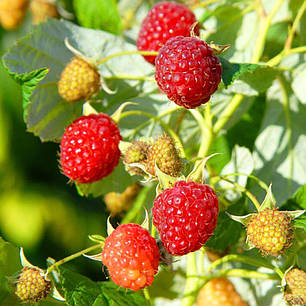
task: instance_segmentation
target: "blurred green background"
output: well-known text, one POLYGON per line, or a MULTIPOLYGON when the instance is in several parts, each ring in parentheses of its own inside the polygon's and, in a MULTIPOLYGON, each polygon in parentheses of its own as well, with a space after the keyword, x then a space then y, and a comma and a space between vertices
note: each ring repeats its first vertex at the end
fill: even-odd
MULTIPOLYGON (((24 247, 25 254, 33 264, 44 267, 47 257, 59 259, 89 246, 88 234, 100 233, 105 236, 105 224, 107 216, 105 212, 105 206, 102 199, 83 198, 78 195, 73 185, 68 184, 68 179, 60 173, 58 165, 58 144, 52 143, 41 143, 38 137, 26 131, 26 126, 23 121, 21 87, 11 79, 1 62, 0 75, 1 82, 0 91, 0 236, 18 246, 24 247)), ((80 258, 68 264, 72 269, 90 277, 95 280, 104 280, 104 275, 99 264, 80 258)), ((1 57, 16 39, 29 32, 31 25, 31 21, 29 17, 19 30, 11 31, 0 30, 1 57)))

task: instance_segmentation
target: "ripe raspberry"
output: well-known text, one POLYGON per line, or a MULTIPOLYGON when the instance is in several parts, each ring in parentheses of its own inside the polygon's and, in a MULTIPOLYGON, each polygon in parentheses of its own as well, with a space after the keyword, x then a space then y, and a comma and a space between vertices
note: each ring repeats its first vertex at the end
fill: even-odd
POLYGON ((209 101, 211 95, 216 91, 221 80, 221 66, 218 58, 213 55, 213 50, 203 41, 195 37, 185 37, 179 36, 170 39, 160 50, 155 62, 156 67, 155 78, 160 89, 175 103, 188 109, 197 107, 209 101))
POLYGON ((160 170, 166 174, 174 177, 179 176, 182 168, 182 163, 178 151, 175 146, 172 138, 167 136, 162 136, 154 140, 153 145, 149 149, 147 157, 146 166, 146 170, 155 177, 155 162, 160 170))
POLYGON ((29 4, 29 0, 1 0, 0 3, 0 22, 3 28, 7 29, 8 30, 16 29, 22 22, 27 12, 28 4, 29 4))
POLYGON ((118 215, 124 211, 128 211, 139 192, 141 188, 139 184, 134 184, 132 185, 127 187, 125 191, 122 193, 111 192, 106 194, 104 197, 104 200, 108 211, 110 211, 111 215, 118 215))
POLYGON ((164 190, 154 201, 154 206, 152 209, 153 222, 159 233, 161 239, 169 253, 173 255, 183 255, 198 250, 209 238, 212 234, 217 224, 217 218, 219 210, 217 197, 213 189, 207 185, 192 182, 178 181, 173 188, 164 190))
POLYGON ((286 285, 284 295, 288 303, 292 305, 305 305, 306 303, 306 272, 302 270, 297 268, 293 268, 285 275, 286 285))
MULTIPOLYGON (((192 11, 183 5, 175 2, 160 2, 153 7, 148 13, 141 26, 137 42, 137 49, 143 51, 158 51, 167 41, 169 39, 176 36, 189 36, 193 25, 197 22, 196 18, 192 11)), ((156 56, 145 56, 144 58, 149 62, 154 65, 156 56)), ((194 30, 195 34, 199 36, 199 29, 197 25, 194 30)))
POLYGON ((40 271, 34 268, 24 267, 21 273, 17 282, 16 295, 24 302, 29 302, 33 303, 37 302, 42 299, 46 298, 51 289, 51 282, 46 280, 43 275, 41 275, 40 271))
POLYGON ((99 90, 100 84, 100 75, 96 68, 92 65, 79 57, 75 56, 71 60, 66 66, 61 75, 60 79, 58 83, 58 91, 60 96, 64 99, 69 102, 75 102, 81 100, 86 100, 88 99, 99 90))
POLYGON ((250 242, 257 248, 261 250, 264 254, 276 256, 280 255, 285 249, 289 246, 292 239, 292 231, 290 223, 290 217, 283 212, 276 210, 265 210, 258 213, 252 217, 247 226, 247 235, 250 242))
POLYGON ((236 290, 232 283, 224 277, 220 277, 212 280, 207 283, 200 291, 197 300, 197 306, 238 306, 247 306, 247 303, 242 300, 242 298, 236 290))
POLYGON ((32 16, 34 25, 40 23, 44 21, 48 18, 58 18, 59 16, 57 8, 55 4, 54 3, 47 0, 32 0, 30 5, 30 9, 32 16))
POLYGON ((120 133, 118 128, 111 118, 104 114, 100 113, 87 116, 82 116, 77 119, 70 125, 66 129, 61 140, 60 162, 63 173, 72 180, 81 183, 90 183, 101 179, 109 175, 118 164, 120 156, 120 151, 118 145, 121 138, 120 133))
POLYGON ((158 265, 160 256, 157 244, 155 240, 147 230, 136 224, 123 224, 116 228, 111 235, 106 238, 104 247, 102 253, 102 263, 107 266, 111 279, 118 285, 136 291, 152 284, 154 277, 158 270, 158 265))

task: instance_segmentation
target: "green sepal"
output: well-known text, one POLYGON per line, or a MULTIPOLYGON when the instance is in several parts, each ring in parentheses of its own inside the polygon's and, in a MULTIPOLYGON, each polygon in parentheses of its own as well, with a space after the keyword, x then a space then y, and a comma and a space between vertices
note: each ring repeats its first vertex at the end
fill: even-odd
POLYGON ((105 237, 101 236, 103 235, 95 234, 91 234, 93 235, 88 235, 89 240, 90 240, 97 243, 101 243, 105 241, 105 237))
POLYGON ((98 114, 98 113, 95 109, 95 107, 94 109, 88 101, 87 102, 83 104, 83 115, 87 116, 93 114, 98 114))
POLYGON ((196 161, 194 167, 186 179, 188 181, 192 181, 201 184, 205 183, 204 172, 207 161, 214 156, 219 154, 221 153, 214 153, 198 161, 196 161))
POLYGON ((243 216, 240 216, 232 215, 227 212, 226 212, 229 217, 235 221, 240 223, 244 225, 245 226, 247 226, 251 218, 256 215, 255 213, 251 213, 247 215, 243 216))
POLYGON ((124 104, 123 102, 111 116, 112 120, 117 124, 118 124, 121 118, 122 113, 126 106, 131 105, 138 105, 138 103, 132 102, 125 102, 124 104))
POLYGON ((156 188, 156 193, 157 195, 167 188, 172 188, 176 182, 182 180, 186 180, 186 179, 183 175, 179 177, 174 177, 167 174, 166 174, 160 170, 156 163, 155 164, 155 172, 159 183, 158 184, 156 188))
POLYGON ((275 208, 275 205, 276 201, 274 195, 273 197, 272 188, 272 184, 270 184, 266 195, 264 200, 261 205, 259 209, 259 212, 266 210, 270 210, 275 208))

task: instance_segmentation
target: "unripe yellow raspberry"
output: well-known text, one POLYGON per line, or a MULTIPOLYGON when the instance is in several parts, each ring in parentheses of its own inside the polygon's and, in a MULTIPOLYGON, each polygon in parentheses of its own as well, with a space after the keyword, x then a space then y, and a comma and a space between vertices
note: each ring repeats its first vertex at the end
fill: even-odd
POLYGON ((286 285, 284 295, 287 302, 291 305, 306 305, 306 272, 302 270, 297 268, 293 268, 285 275, 286 285))
POLYGON ((292 221, 289 216, 285 213, 281 211, 275 210, 265 210, 258 213, 252 217, 247 226, 247 232, 248 238, 252 245, 259 249, 266 255, 270 255, 277 256, 281 254, 286 248, 290 246, 293 235, 290 222, 292 221))
POLYGON ((122 193, 118 193, 114 192, 107 193, 104 197, 104 200, 108 211, 110 211, 111 215, 117 215, 123 212, 128 210, 131 206, 134 200, 139 192, 141 188, 139 184, 134 184, 130 186, 122 193))
POLYGON ((229 280, 224 277, 220 277, 212 280, 207 283, 200 291, 198 295, 197 302, 196 306, 247 306, 247 304, 238 293, 233 285, 229 280))
POLYGON ((46 280, 44 276, 42 275, 40 270, 28 267, 24 267, 17 281, 16 294, 23 302, 37 302, 42 299, 46 298, 51 289, 51 282, 46 280))
POLYGON ((29 0, 0 0, 0 22, 3 28, 10 30, 16 29, 22 22, 27 12, 27 11, 29 0))
POLYGON ((100 84, 100 75, 95 66, 94 66, 83 59, 75 55, 71 60, 66 66, 61 75, 60 79, 58 83, 58 91, 60 96, 64 99, 69 102, 76 102, 80 100, 86 100, 88 99, 99 90, 100 84))
POLYGON ((156 175, 155 170, 155 164, 157 164, 158 168, 163 172, 168 175, 175 177, 180 175, 182 168, 182 162, 180 156, 179 158, 179 153, 175 146, 174 142, 172 138, 168 136, 161 136, 154 140, 153 145, 149 149, 147 156, 146 169, 148 172, 154 176, 156 175))
POLYGON ((47 0, 32 0, 30 6, 30 10, 32 15, 33 23, 37 24, 44 21, 48 18, 58 18, 59 14, 57 8, 55 4, 47 0))

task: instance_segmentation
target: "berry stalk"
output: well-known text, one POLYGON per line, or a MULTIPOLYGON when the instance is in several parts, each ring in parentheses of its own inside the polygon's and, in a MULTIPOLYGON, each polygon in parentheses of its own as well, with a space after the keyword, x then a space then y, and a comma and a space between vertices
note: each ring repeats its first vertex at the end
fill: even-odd
POLYGON ((115 53, 105 57, 97 62, 96 65, 100 65, 113 58, 126 55, 137 54, 147 56, 157 56, 158 54, 158 52, 154 51, 146 51, 130 50, 132 51, 127 51, 115 53))
POLYGON ((211 263, 206 272, 210 272, 220 265, 230 261, 235 261, 243 263, 257 267, 264 267, 275 271, 279 276, 281 278, 283 277, 283 273, 280 269, 269 264, 263 260, 252 258, 246 256, 234 254, 230 254, 223 257, 211 263))
POLYGON ((224 177, 220 176, 221 179, 229 183, 234 185, 238 190, 244 192, 247 196, 252 202, 258 211, 259 211, 260 207, 260 203, 259 202, 253 194, 248 190, 244 187, 235 182, 232 181, 224 177))
POLYGON ((85 255, 84 254, 97 249, 100 248, 102 249, 104 245, 104 241, 103 243, 98 244, 87 248, 78 252, 68 256, 56 262, 47 269, 47 274, 48 274, 55 269, 61 265, 74 259, 83 255, 85 255))

